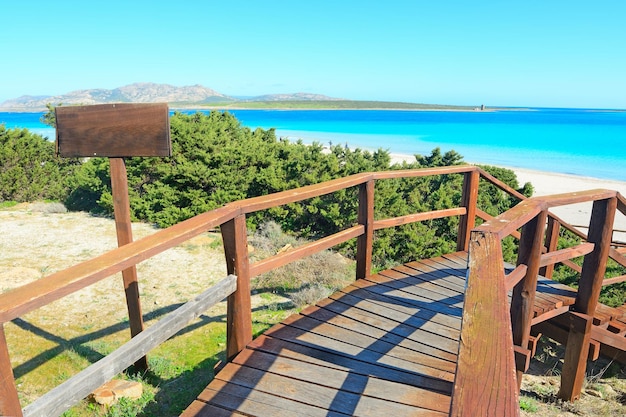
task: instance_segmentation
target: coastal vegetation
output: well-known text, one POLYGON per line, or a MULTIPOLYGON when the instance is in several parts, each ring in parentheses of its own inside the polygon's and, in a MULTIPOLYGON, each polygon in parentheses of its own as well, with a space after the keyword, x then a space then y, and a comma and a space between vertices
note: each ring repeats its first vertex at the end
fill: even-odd
MULTIPOLYGON (((189 114, 175 113, 171 118, 172 156, 167 158, 130 158, 126 160, 132 218, 165 227, 236 200, 263 195, 342 177, 360 172, 445 166, 463 163, 462 156, 452 150, 444 153, 437 147, 428 155, 415 155, 415 161, 392 164, 390 153, 383 149, 371 151, 336 144, 326 147, 319 143, 307 144, 276 137, 274 129, 248 129, 229 112, 213 111, 208 114, 200 113, 189 114)), ((248 226, 254 232, 263 222, 274 221, 286 232, 302 238, 316 238, 334 233, 356 222, 356 189, 304 201, 300 203, 256 213, 248 218, 248 226)), ((379 267, 423 257, 433 256, 451 250, 456 243, 457 218, 447 218, 406 225, 396 229, 377 232, 374 250, 374 262, 379 267)), ((377 183, 376 212, 381 216, 391 217, 458 205, 461 197, 462 177, 457 174, 438 178, 417 178, 377 183)), ((65 175, 60 187, 67 194, 41 197, 62 200, 70 210, 84 211, 111 216, 113 209, 108 160, 104 158, 90 158, 65 175)), ((494 215, 518 203, 488 183, 482 184, 480 209, 494 215)), ((502 168, 484 167, 512 187, 529 196, 533 193, 530 184, 520 187, 513 172, 502 168)), ((352 242, 341 249, 349 257, 355 248, 352 242)), ((6 199, 20 199, 7 193, 6 199)))

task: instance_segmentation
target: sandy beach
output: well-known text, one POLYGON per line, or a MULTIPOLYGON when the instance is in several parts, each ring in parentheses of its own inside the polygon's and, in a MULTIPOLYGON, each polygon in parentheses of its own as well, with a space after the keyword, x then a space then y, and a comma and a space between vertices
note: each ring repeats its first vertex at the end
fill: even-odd
MULTIPOLYGON (((539 196, 574 192, 595 189, 603 189, 616 190, 626 197, 626 182, 624 182, 562 174, 529 170, 517 168, 509 168, 516 173, 520 185, 529 182, 533 185, 535 191, 534 195, 539 196)), ((592 203, 583 203, 574 205, 552 208, 553 212, 564 220, 575 226, 581 226, 581 230, 587 231, 584 228, 589 225, 592 203)), ((619 212, 615 216, 614 235, 614 239, 624 242, 626 242, 626 217, 619 212)))

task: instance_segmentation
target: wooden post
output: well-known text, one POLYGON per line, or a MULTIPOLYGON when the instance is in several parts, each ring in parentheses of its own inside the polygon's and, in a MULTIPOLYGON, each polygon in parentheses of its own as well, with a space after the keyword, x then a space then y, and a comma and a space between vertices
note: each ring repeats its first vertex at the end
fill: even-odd
MULTIPOLYGON (((123 246, 133 241, 132 228, 130 216, 130 208, 128 192, 127 173, 123 158, 109 158, 110 164, 111 181, 118 246, 123 246)), ((134 265, 122 271, 123 280, 125 291, 131 337, 133 337, 140 333, 144 328, 136 267, 134 265)), ((134 364, 138 369, 145 370, 148 368, 147 358, 143 357, 134 364)))
POLYGON ((594 250, 585 256, 583 263, 576 299, 574 306, 574 310, 578 312, 593 316, 597 305, 605 273, 612 237, 614 219, 617 206, 617 198, 595 201, 593 205, 588 234, 588 241, 595 244, 594 250))
POLYGON ((570 314, 570 328, 566 348, 563 368, 561 376, 561 387, 557 397, 570 401, 574 401, 580 397, 585 376, 591 331, 595 311, 602 286, 611 243, 614 218, 617 207, 617 198, 594 201, 588 233, 588 241, 595 244, 594 250, 585 256, 583 263, 574 309, 570 314))
POLYGON ((461 199, 461 206, 466 208, 467 211, 465 215, 460 216, 459 226, 457 240, 457 251, 467 251, 468 249, 470 234, 475 225, 479 183, 480 177, 478 170, 473 170, 464 174, 464 178, 463 189, 461 199))
POLYGON ((364 234, 358 237, 357 244, 356 279, 368 278, 371 274, 371 269, 373 242, 374 204, 374 198, 375 180, 370 180, 365 183, 360 185, 359 192, 358 223, 365 227, 364 234))
POLYGON ((593 317, 588 315, 574 312, 570 312, 569 317, 570 321, 569 326, 569 333, 567 341, 561 377, 561 385, 557 397, 569 401, 574 401, 580 398, 582 387, 585 377, 586 367, 589 349, 590 335, 592 325, 593 317))
POLYGON ((4 331, 4 323, 0 327, 0 416, 9 416, 22 417, 22 411, 15 383, 14 376, 8 351, 8 348, 4 331))
MULTIPOLYGON (((544 228, 546 223, 547 211, 543 210, 523 227, 520 242, 517 265, 523 264, 527 266, 527 271, 525 276, 521 281, 517 283, 513 289, 511 304, 511 320, 513 336, 513 344, 527 350, 530 334, 531 322, 534 313, 533 309, 537 283, 538 274, 540 267, 540 260, 543 244, 543 238, 544 228)), ((518 388, 520 388, 523 374, 527 369, 517 369, 517 378, 518 388)))
MULTIPOLYGON (((547 225, 545 241, 544 245, 547 249, 547 252, 552 252, 557 250, 560 226, 560 222, 559 222, 549 215, 547 225)), ((540 268, 539 274, 547 278, 552 278, 554 270, 554 264, 551 264, 544 267, 540 268)))
POLYGON ((229 361, 245 348, 252 340, 251 300, 249 262, 247 244, 247 232, 245 215, 239 215, 233 219, 221 225, 221 230, 228 274, 235 274, 237 278, 237 290, 227 298, 227 345, 226 354, 229 361))

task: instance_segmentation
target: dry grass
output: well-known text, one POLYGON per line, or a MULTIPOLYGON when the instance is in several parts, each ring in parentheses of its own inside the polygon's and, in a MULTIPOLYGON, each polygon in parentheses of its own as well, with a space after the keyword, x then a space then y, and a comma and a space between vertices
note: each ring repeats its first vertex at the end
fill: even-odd
MULTIPOLYGON (((255 278, 253 285, 256 291, 272 291, 288 296, 297 308, 312 304, 321 299, 326 297, 336 290, 344 287, 354 280, 354 263, 337 253, 330 251, 324 251, 274 270, 255 278)), ((301 245, 305 242, 283 232, 278 224, 274 222, 268 222, 261 226, 250 240, 253 250, 252 259, 263 259, 276 254, 288 251, 301 245)))
POLYGON ((557 399, 557 395, 560 385, 560 376, 564 354, 563 346, 543 336, 539 343, 536 355, 531 362, 531 367, 523 377, 521 394, 522 416, 531 417, 615 416, 626 416, 626 369, 618 364, 604 358, 588 364, 587 375, 580 400, 572 403, 557 399))

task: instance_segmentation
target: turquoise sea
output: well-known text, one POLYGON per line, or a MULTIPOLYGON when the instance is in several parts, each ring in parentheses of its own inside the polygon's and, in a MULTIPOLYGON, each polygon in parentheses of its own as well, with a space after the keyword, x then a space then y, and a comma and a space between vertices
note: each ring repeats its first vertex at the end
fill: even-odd
MULTIPOLYGON (((467 112, 445 111, 346 110, 230 110, 244 125, 250 127, 275 128, 278 136, 294 139, 302 138, 307 144, 317 140, 323 144, 346 144, 350 147, 374 150, 381 147, 395 154, 429 154, 433 148, 439 147, 444 151, 452 149, 462 154, 465 161, 626 181, 626 111, 536 108, 532 109, 508 109, 503 111, 467 112)), ((0 113, 0 123, 5 123, 7 127, 24 127, 54 140, 54 131, 39 122, 41 113, 0 113)))

